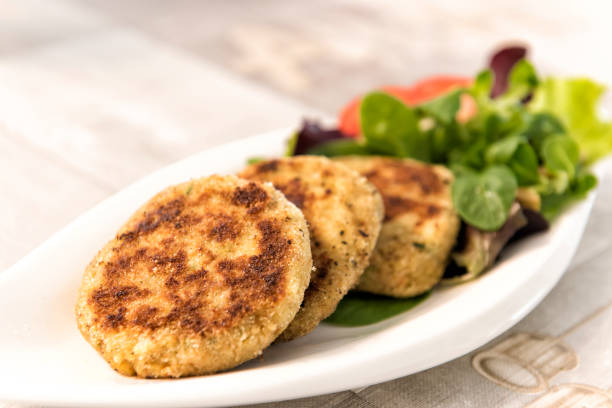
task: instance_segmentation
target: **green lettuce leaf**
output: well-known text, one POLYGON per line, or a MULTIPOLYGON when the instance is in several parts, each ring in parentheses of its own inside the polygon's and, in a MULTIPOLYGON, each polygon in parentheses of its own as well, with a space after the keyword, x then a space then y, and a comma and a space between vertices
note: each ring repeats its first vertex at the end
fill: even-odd
POLYGON ((329 157, 352 155, 367 155, 369 152, 365 145, 354 139, 339 139, 330 141, 317 145, 310 149, 307 153, 311 155, 321 155, 329 157))
POLYGON ((429 296, 429 292, 413 297, 400 299, 360 292, 356 292, 350 291, 339 303, 334 313, 324 321, 337 326, 353 327, 362 326, 376 323, 404 312, 414 307, 424 300, 429 296))
POLYGON ((454 206, 461 218, 471 225, 485 231, 494 231, 500 228, 507 220, 511 206, 515 198, 517 187, 517 181, 512 171, 504 165, 495 165, 480 173, 465 171, 457 176, 451 187, 451 195, 454 206))
POLYGON ((602 85, 585 78, 574 78, 570 79, 558 78, 546 78, 535 91, 533 99, 529 104, 529 108, 534 112, 545 112, 555 115, 561 122, 567 130, 568 134, 574 138, 580 147, 582 157, 589 163, 594 161, 612 151, 612 122, 605 122, 599 119, 597 110, 598 102, 605 90, 602 85))
MULTIPOLYGON (((575 178, 572 183, 566 182, 568 186, 559 192, 548 194, 542 194, 542 202, 541 213, 547 220, 552 221, 569 205, 586 197, 589 191, 593 189, 597 184, 597 179, 586 167, 578 166, 575 178)), ((561 174, 565 174, 563 171, 561 174)))
POLYGON ((457 89, 418 106, 424 111, 424 112, 444 124, 449 124, 454 121, 457 113, 460 107, 461 94, 466 91, 461 89, 457 89))
POLYGON ((396 98, 383 92, 372 92, 365 96, 361 104, 360 115, 362 130, 368 150, 373 153, 403 157, 409 157, 425 161, 429 160, 430 156, 429 143, 427 139, 418 128, 418 119, 415 111, 396 98))

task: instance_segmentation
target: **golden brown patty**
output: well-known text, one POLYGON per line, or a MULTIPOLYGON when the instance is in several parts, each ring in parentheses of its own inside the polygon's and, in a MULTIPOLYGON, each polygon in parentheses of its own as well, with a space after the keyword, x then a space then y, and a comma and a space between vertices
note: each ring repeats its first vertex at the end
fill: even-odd
POLYGON ((453 180, 452 173, 444 167, 428 165, 414 160, 377 157, 364 157, 353 156, 336 159, 369 179, 382 194, 385 206, 385 219, 376 248, 372 256, 370 265, 362 277, 357 288, 363 291, 399 297, 413 296, 425 292, 430 289, 441 279, 451 250, 455 243, 460 223, 459 219, 453 208, 450 193, 450 186, 453 180))
POLYGON ((302 210, 309 225, 312 252, 315 271, 312 275, 310 285, 306 291, 303 304, 295 319, 281 335, 279 340, 288 340, 307 334, 334 311, 339 301, 357 282, 367 265, 380 230, 383 213, 382 200, 375 188, 365 179, 346 167, 321 157, 309 156, 301 156, 264 162, 251 166, 242 172, 239 176, 258 181, 271 181, 285 196, 302 210))
POLYGON ((175 377, 208 373, 231 368, 260 354, 287 326, 298 311, 311 274, 312 264, 307 225, 300 211, 271 186, 239 179, 233 176, 212 176, 173 186, 159 193, 138 210, 91 262, 85 272, 76 307, 77 323, 84 337, 119 373, 144 377, 175 377))

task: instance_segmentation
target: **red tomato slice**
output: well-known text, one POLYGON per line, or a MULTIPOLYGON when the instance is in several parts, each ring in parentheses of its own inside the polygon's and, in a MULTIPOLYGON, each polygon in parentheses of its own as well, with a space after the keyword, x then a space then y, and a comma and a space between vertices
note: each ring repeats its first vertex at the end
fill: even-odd
POLYGON ((353 100, 343 108, 339 115, 339 130, 343 133, 350 136, 355 138, 359 135, 360 131, 360 123, 359 114, 361 101, 360 97, 353 100))
MULTIPOLYGON (((458 87, 465 88, 471 86, 473 79, 468 77, 452 76, 433 76, 422 80, 409 87, 403 86, 385 86, 381 89, 398 98, 408 105, 413 106, 432 99, 451 90, 453 88, 458 87)), ((360 133, 359 113, 361 101, 361 97, 358 97, 345 106, 339 114, 339 129, 344 133, 353 137, 357 137, 360 133)), ((476 113, 476 104, 470 96, 463 94, 461 100, 461 106, 456 119, 464 123, 476 113)))

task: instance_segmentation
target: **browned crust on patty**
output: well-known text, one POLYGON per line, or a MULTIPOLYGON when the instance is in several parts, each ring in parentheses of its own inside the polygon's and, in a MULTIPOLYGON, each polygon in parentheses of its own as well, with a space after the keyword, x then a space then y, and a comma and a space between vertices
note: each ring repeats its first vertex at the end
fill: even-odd
POLYGON ((371 259, 371 263, 359 282, 357 289, 368 292, 392 296, 403 297, 413 296, 431 289, 441 278, 451 249, 454 244, 459 227, 459 219, 453 208, 450 196, 450 188, 453 178, 452 173, 444 167, 427 164, 413 160, 371 156, 366 157, 349 156, 335 159, 357 171, 377 187, 383 198, 385 206, 385 218, 378 242, 371 259))
MULTIPOLYGON (((177 357, 175 362, 165 362, 166 371, 144 367, 139 370, 137 361, 131 361, 129 356, 113 367, 124 373, 148 376, 175 376, 197 374, 227 368, 254 356, 272 341, 296 313, 310 274, 311 262, 305 221, 299 211, 271 187, 233 177, 214 176, 171 187, 158 194, 146 204, 121 228, 116 237, 101 251, 87 268, 77 307, 77 315, 83 335, 109 359, 106 340, 127 333, 140 338, 143 344, 162 335, 174 338, 176 343, 197 344, 205 354, 209 343, 226 342, 230 354, 229 361, 221 361, 211 356, 195 357, 185 364, 177 357), (252 330, 259 331, 260 345, 250 344, 242 354, 238 340, 234 343, 227 339, 227 333, 252 330), (276 315, 282 316, 269 327, 258 327, 257 320, 266 321, 259 326, 266 326, 276 315)), ((126 341, 126 355, 135 345, 126 341)), ((164 354, 164 350, 156 350, 156 354, 164 354)))
MULTIPOLYGON (((254 302, 276 302, 284 293, 284 258, 288 255, 289 244, 282 234, 276 219, 257 220, 256 224, 259 234, 257 243, 259 255, 209 259, 206 266, 199 268, 188 267, 182 238, 193 239, 199 226, 204 226, 204 230, 219 242, 237 235, 244 221, 230 211, 218 213, 200 213, 200 207, 205 207, 210 195, 203 195, 194 200, 183 195, 171 201, 159 203, 143 213, 140 221, 131 220, 135 225, 118 236, 119 245, 112 248, 113 255, 101 265, 105 275, 98 288, 91 293, 88 303, 93 307, 97 319, 105 329, 114 330, 131 326, 138 326, 151 329, 174 324, 198 334, 214 331, 216 328, 233 326, 246 314, 255 307, 254 302), (155 307, 130 307, 137 300, 144 300, 153 295, 152 289, 134 284, 132 278, 135 273, 150 273, 163 278, 164 286, 155 289, 154 296, 163 298, 171 307, 166 313, 155 307), (222 309, 209 309, 202 299, 202 293, 217 285, 230 289, 229 303, 222 309), (143 238, 155 234, 172 238, 158 246, 143 244, 143 238), (211 272, 223 279, 219 281, 212 276, 211 272)), ((238 187, 228 195, 234 205, 247 208, 247 213, 255 208, 261 209, 268 199, 265 190, 252 181, 245 187, 238 187)))
POLYGON ((241 177, 258 181, 270 181, 292 202, 302 210, 308 222, 311 239, 311 249, 315 268, 300 311, 295 319, 280 337, 281 340, 289 340, 306 334, 314 329, 319 322, 331 314, 347 291, 355 285, 367 265, 379 233, 383 211, 382 201, 376 189, 362 177, 345 167, 322 157, 300 156, 261 162, 251 166, 240 173, 241 177))
POLYGON ((378 189, 383 198, 385 206, 385 220, 390 220, 408 212, 416 212, 423 218, 436 215, 441 209, 449 207, 448 196, 449 188, 452 181, 452 174, 440 166, 434 166, 407 159, 398 159, 378 157, 373 157, 368 161, 361 162, 352 160, 349 158, 342 158, 338 161, 348 160, 344 162, 361 173, 378 189))

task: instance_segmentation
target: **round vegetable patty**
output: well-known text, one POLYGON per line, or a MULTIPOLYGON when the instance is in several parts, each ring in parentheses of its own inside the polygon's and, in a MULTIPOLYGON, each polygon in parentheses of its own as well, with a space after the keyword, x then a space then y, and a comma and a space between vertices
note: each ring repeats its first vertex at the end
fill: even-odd
POLYGON ((210 373, 231 368, 260 354, 290 323, 300 307, 312 268, 309 234, 303 214, 271 185, 242 180, 234 176, 210 176, 170 187, 156 195, 136 212, 86 268, 76 307, 78 327, 85 338, 119 373, 144 377, 176 377, 210 373))
POLYGON ((369 266, 361 278, 356 290, 395 297, 409 297, 421 294, 429 290, 440 281, 459 230, 460 221, 453 207, 449 191, 454 177, 449 170, 441 166, 428 165, 414 160, 371 156, 348 156, 335 158, 337 161, 359 172, 377 187, 383 197, 385 205, 385 218, 380 235, 369 266))
POLYGON ((313 259, 315 270, 312 275, 310 285, 306 291, 303 304, 295 319, 281 335, 279 340, 290 340, 308 333, 333 312, 344 295, 357 283, 368 263, 380 231, 384 210, 381 197, 375 187, 357 173, 342 165, 319 156, 298 156, 263 162, 250 166, 239 175, 245 178, 258 181, 270 181, 291 201, 302 210, 309 226, 313 259))

